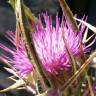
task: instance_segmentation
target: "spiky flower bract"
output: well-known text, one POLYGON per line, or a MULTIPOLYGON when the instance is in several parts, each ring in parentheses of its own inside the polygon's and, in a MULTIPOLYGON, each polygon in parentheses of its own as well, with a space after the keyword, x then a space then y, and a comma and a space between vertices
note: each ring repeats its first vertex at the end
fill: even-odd
POLYGON ((16 48, 15 33, 10 31, 6 33, 5 37, 11 42, 14 47, 12 48, 9 47, 9 48, 5 45, 1 43, 0 44, 0 48, 4 50, 6 53, 6 54, 5 56, 2 52, 2 55, 0 57, 1 60, 5 62, 6 60, 6 62, 11 64, 14 69, 15 67, 17 74, 18 74, 22 77, 24 77, 29 74, 30 74, 31 71, 32 73, 32 65, 29 60, 27 56, 27 54, 22 40, 20 40, 20 45, 19 43, 18 49, 16 48), (8 54, 10 55, 7 55, 8 54))
MULTIPOLYGON (((95 40, 94 40, 87 46, 85 46, 85 41, 84 43, 83 38, 85 31, 86 27, 82 24, 79 24, 78 28, 78 32, 74 32, 71 27, 70 25, 65 18, 66 17, 63 17, 61 23, 58 16, 56 16, 56 26, 53 26, 52 22, 52 18, 47 15, 48 14, 43 14, 43 23, 41 19, 39 19, 38 24, 37 23, 34 27, 34 31, 32 34, 32 43, 35 49, 36 53, 37 54, 34 54, 38 56, 37 60, 40 60, 39 64, 42 64, 43 69, 44 67, 43 73, 44 71, 46 76, 51 86, 51 83, 54 87, 56 92, 61 89, 62 85, 64 85, 74 73, 73 72, 73 67, 71 63, 73 63, 74 62, 70 62, 70 57, 72 60, 72 56, 75 62, 75 66, 78 67, 76 70, 81 66, 81 62, 79 62, 78 58, 81 59, 82 51, 83 53, 83 54, 89 51, 90 50, 89 47, 93 44, 95 40)), ((24 45, 24 41, 20 39, 20 41, 18 45, 18 48, 16 48, 15 34, 12 32, 7 32, 5 36, 13 45, 15 47, 8 47, 4 44, 0 43, 0 48, 4 50, 6 53, 6 55, 2 54, 0 57, 1 60, 3 61, 11 64, 13 69, 15 69, 17 74, 19 75, 18 77, 26 77, 26 75, 29 75, 32 71, 33 66, 32 65, 29 60, 27 56, 26 50, 24 45)), ((32 83, 34 88, 32 88, 36 91, 38 90, 37 85, 38 81, 37 79, 40 79, 39 76, 36 76, 36 79, 35 79, 34 78, 35 74, 33 73, 34 75, 32 79, 30 76, 29 76, 31 79, 27 78, 28 84, 30 83, 29 87, 33 87, 32 86, 30 82, 33 79, 36 80, 35 83, 36 81, 35 86, 32 81, 32 83)), ((8 69, 10 72, 14 72, 12 70, 8 69)), ((42 83, 42 79, 40 82, 40 84, 42 83)), ((27 79, 25 78, 24 78, 24 80, 27 79)), ((27 82, 24 82, 24 83, 25 84, 27 82)), ((37 70, 36 70, 34 71, 39 71, 37 70)), ((14 73, 15 75, 15 72, 14 73)))
POLYGON ((41 21, 41 19, 40 19, 38 24, 37 24, 35 32, 32 35, 32 36, 36 50, 40 59, 41 60, 44 67, 49 73, 54 74, 54 73, 56 74, 61 70, 66 70, 70 69, 71 65, 70 66, 68 54, 66 47, 67 49, 67 46, 74 57, 78 57, 79 56, 81 52, 80 47, 81 41, 82 43, 82 48, 84 52, 87 52, 88 51, 83 42, 82 41, 83 35, 85 28, 86 27, 82 24, 81 24, 78 32, 73 32, 72 28, 69 25, 67 21, 63 16, 62 21, 60 24, 60 20, 58 16, 56 16, 56 25, 57 26, 53 27, 52 22, 52 18, 50 17, 46 14, 43 15, 44 21, 43 22, 41 21), (43 23, 44 22, 45 22, 44 26, 43 27, 43 23))

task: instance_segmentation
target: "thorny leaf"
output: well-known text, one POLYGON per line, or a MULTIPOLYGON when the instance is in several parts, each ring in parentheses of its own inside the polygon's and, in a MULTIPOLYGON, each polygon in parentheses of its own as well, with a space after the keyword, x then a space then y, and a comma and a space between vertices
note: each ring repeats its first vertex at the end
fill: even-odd
MULTIPOLYGON (((38 21, 38 20, 31 11, 25 4, 22 4, 22 6, 23 6, 26 17, 28 18, 30 22, 28 27, 30 28, 31 32, 35 31, 34 30, 31 25, 31 24, 33 21, 36 25, 38 21)), ((18 48, 19 43, 21 38, 21 31, 19 22, 16 22, 16 47, 18 48)), ((17 12, 18 8, 17 10, 16 0, 9 0, 9 2, 13 8, 15 12, 16 16, 16 18, 18 18, 18 13, 17 12)), ((19 20, 17 20, 17 21, 18 21, 19 20)))
POLYGON ((86 26, 95 33, 96 33, 96 27, 95 27, 88 23, 82 20, 75 17, 74 18, 74 19, 80 22, 86 26))
POLYGON ((15 83, 7 88, 2 90, 0 90, 0 93, 5 92, 12 90, 13 90, 20 87, 25 85, 25 82, 21 79, 19 80, 17 80, 16 83, 15 83))
MULTIPOLYGON (((23 6, 25 13, 29 20, 30 19, 32 23, 32 21, 36 23, 38 22, 38 20, 31 11, 24 3, 23 6)), ((8 1, 10 5, 11 5, 15 12, 16 6, 16 0, 10 0, 8 1)))
POLYGON ((68 21, 69 24, 73 31, 73 32, 77 32, 78 31, 78 27, 76 22, 73 17, 73 15, 70 9, 65 0, 59 0, 62 10, 64 15, 68 21))
POLYGON ((22 36, 22 38, 24 42, 27 54, 28 57, 30 61, 33 65, 35 68, 33 68, 33 69, 36 75, 37 73, 38 75, 40 78, 39 78, 42 82, 42 86, 44 87, 42 87, 45 91, 48 83, 48 80, 47 80, 43 69, 41 68, 44 68, 40 66, 42 66, 40 61, 35 51, 35 50, 31 36, 32 35, 31 32, 32 30, 27 26, 31 26, 30 25, 28 21, 28 19, 24 10, 23 3, 23 1, 21 0, 17 0, 16 5, 16 19, 18 24, 19 22, 18 26, 19 24, 21 34, 22 36))
POLYGON ((8 71, 10 73, 14 75, 14 76, 19 78, 18 74, 16 74, 16 72, 10 68, 4 67, 4 69, 8 71))

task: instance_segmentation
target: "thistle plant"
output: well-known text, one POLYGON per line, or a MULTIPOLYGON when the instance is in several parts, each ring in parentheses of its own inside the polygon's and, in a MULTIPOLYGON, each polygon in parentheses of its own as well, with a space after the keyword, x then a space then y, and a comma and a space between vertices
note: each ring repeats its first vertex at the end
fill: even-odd
POLYGON ((46 13, 41 14, 39 18, 35 17, 28 8, 24 5, 23 0, 10 0, 10 3, 14 9, 16 16, 16 32, 8 31, 5 36, 12 44, 14 47, 10 49, 5 45, 1 43, 0 44, 0 48, 4 50, 7 53, 11 55, 11 57, 7 57, 9 56, 3 54, 0 56, 0 60, 9 66, 4 68, 9 72, 13 74, 13 76, 9 77, 11 79, 15 81, 15 83, 7 88, 4 89, 0 91, 0 92, 4 92, 9 91, 15 89, 21 89, 23 88, 31 92, 36 96, 95 96, 96 94, 96 82, 95 77, 92 76, 88 74, 88 70, 89 70, 93 62, 93 60, 96 56, 96 52, 95 51, 91 52, 91 46, 95 43, 96 39, 95 38, 96 28, 86 22, 86 16, 81 19, 74 17, 70 9, 65 1, 66 0, 59 0, 63 13, 62 19, 60 22, 60 19, 58 15, 56 17, 56 22, 55 26, 53 26, 52 21, 52 17, 50 16, 46 13), (93 31, 93 35, 89 37, 87 36, 88 32, 88 28, 89 29, 93 31), (78 25, 76 21, 80 22, 78 23, 78 25), (42 18, 43 20, 40 19, 42 18))

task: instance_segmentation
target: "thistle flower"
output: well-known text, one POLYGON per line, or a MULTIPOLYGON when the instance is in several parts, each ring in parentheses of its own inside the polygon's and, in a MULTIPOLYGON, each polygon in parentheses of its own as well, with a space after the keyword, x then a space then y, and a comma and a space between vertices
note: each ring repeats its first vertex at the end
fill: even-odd
POLYGON ((0 48, 4 50, 7 54, 6 55, 2 54, 0 57, 1 60, 5 62, 6 60, 7 63, 11 63, 13 68, 15 68, 17 73, 21 76, 24 77, 30 73, 31 71, 32 73, 32 64, 30 63, 28 57, 27 59, 27 54, 22 40, 20 40, 20 43, 18 49, 16 49, 15 34, 16 33, 14 33, 10 31, 11 32, 7 32, 5 36, 9 41, 13 44, 14 48, 9 48, 5 45, 0 43, 0 48), (10 56, 7 56, 8 53, 10 56))
POLYGON ((80 43, 82 42, 82 47, 84 52, 87 52, 89 50, 82 41, 84 31, 85 31, 85 26, 82 24, 80 24, 79 32, 73 32, 68 23, 67 20, 64 19, 64 16, 60 25, 60 21, 57 15, 56 20, 56 27, 53 27, 52 24, 52 18, 45 14, 43 15, 44 19, 45 25, 43 26, 41 19, 40 19, 35 31, 32 35, 32 36, 37 53, 40 58, 40 60, 41 60, 44 67, 48 72, 54 74, 54 73, 57 74, 58 72, 58 71, 62 70, 66 70, 70 69, 71 66, 70 65, 69 60, 68 53, 66 49, 66 44, 67 46, 68 47, 70 51, 73 55, 75 57, 79 56, 81 51, 80 48, 80 43))

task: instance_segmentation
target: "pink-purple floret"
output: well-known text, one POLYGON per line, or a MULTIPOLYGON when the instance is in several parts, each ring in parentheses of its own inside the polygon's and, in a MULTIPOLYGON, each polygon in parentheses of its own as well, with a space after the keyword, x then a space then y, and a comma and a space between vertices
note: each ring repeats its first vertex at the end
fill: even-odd
MULTIPOLYGON (((32 36, 36 50, 40 59, 41 60, 44 67, 48 72, 53 73, 57 73, 59 69, 60 70, 65 70, 69 69, 70 66, 69 61, 68 54, 66 50, 66 44, 67 44, 68 48, 69 46, 70 51, 75 57, 80 55, 80 42, 82 42, 82 39, 80 39, 84 37, 81 37, 84 32, 85 28, 85 26, 83 25, 81 25, 82 30, 80 29, 81 30, 77 33, 72 31, 72 30, 68 24, 68 22, 63 18, 61 23, 60 25, 60 20, 57 15, 56 18, 56 27, 53 27, 52 24, 52 20, 51 20, 52 18, 45 14, 42 16, 44 17, 45 27, 43 27, 41 19, 39 22, 37 26, 36 27, 35 33, 32 34, 32 36), (65 45, 65 43, 63 38, 63 34, 64 35, 66 43, 65 45)), ((82 45, 84 52, 86 52, 86 48, 84 44, 82 44, 82 45)))
MULTIPOLYGON (((83 25, 81 25, 81 28, 78 33, 72 31, 72 30, 68 24, 68 22, 64 19, 62 19, 61 25, 58 16, 56 16, 56 27, 53 27, 52 22, 52 18, 45 14, 43 15, 45 23, 43 27, 43 24, 40 18, 38 25, 37 23, 35 30, 35 31, 36 32, 32 33, 32 39, 34 43, 38 56, 40 59, 42 63, 42 64, 46 70, 47 71, 50 73, 58 73, 58 70, 68 70, 70 67, 69 61, 68 54, 66 50, 66 45, 67 44, 68 47, 70 51, 75 57, 80 55, 80 42, 82 42, 83 35, 85 28, 85 26, 83 25), (65 43, 63 38, 63 34, 64 35, 66 43, 65 45, 65 43)), ((20 74, 22 77, 22 75, 26 75, 32 71, 32 65, 29 61, 27 57, 27 55, 24 46, 23 41, 20 41, 20 44, 18 49, 17 51, 15 47, 12 51, 12 49, 6 47, 5 45, 1 44, 0 43, 0 48, 1 48, 10 53, 14 56, 13 57, 12 59, 8 57, 2 55, 1 58, 6 59, 13 64, 13 68, 14 66, 20 74)), ((15 39, 15 34, 12 32, 7 32, 6 36, 8 40, 10 40, 16 48, 15 39)), ((82 44, 82 45, 84 52, 88 51, 84 44, 82 44)))
POLYGON ((10 31, 8 32, 7 32, 5 36, 15 47, 15 48, 11 48, 11 49, 6 47, 6 45, 2 44, 0 44, 0 48, 1 48, 8 53, 10 53, 11 56, 12 54, 12 58, 7 56, 3 54, 4 55, 1 55, 0 59, 3 61, 7 60, 7 62, 12 64, 15 69, 16 69, 18 74, 23 77, 25 76, 32 71, 32 64, 30 63, 28 58, 27 57, 26 51, 25 50, 24 45, 22 41, 20 41, 20 45, 19 45, 18 49, 16 49, 15 35, 16 34, 10 31))

